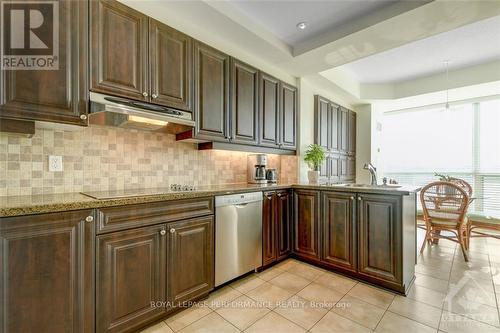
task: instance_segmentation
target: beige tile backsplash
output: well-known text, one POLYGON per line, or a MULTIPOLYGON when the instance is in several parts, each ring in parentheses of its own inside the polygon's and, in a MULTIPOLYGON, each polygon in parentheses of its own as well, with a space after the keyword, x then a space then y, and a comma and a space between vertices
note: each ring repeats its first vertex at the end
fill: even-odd
MULTIPOLYGON (((0 196, 60 193, 96 190, 165 187, 173 183, 192 184, 197 186, 246 182, 246 161, 247 153, 214 150, 198 151, 193 143, 175 142, 175 136, 162 133, 154 133, 107 127, 93 126, 70 131, 66 130, 41 128, 37 125, 35 136, 29 138, 0 132, 0 196), (63 172, 48 172, 48 155, 63 155, 63 172)), ((270 167, 276 168, 280 176, 280 181, 288 183, 297 181, 297 156, 268 155, 270 167)))

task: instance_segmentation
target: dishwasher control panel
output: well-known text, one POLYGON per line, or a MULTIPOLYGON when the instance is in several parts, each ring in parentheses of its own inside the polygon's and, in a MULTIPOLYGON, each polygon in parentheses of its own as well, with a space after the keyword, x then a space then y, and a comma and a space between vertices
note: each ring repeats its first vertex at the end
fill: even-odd
POLYGON ((231 205, 235 205, 254 202, 258 201, 262 201, 263 197, 262 192, 252 192, 246 193, 235 194, 223 196, 215 196, 215 206, 217 207, 231 205))

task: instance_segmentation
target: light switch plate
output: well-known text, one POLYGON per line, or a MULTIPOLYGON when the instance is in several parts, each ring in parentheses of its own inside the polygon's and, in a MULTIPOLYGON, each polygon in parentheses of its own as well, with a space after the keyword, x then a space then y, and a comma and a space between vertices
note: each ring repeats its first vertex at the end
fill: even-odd
POLYGON ((63 165, 62 156, 53 155, 49 155, 49 171, 54 172, 62 172, 63 170, 63 165))

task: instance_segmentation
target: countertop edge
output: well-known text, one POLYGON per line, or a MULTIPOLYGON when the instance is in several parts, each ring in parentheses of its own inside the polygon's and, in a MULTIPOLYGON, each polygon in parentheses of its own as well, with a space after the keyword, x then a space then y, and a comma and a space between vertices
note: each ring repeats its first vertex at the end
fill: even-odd
POLYGON ((142 196, 100 200, 91 198, 79 193, 71 193, 70 195, 81 197, 72 202, 36 203, 21 204, 12 207, 0 208, 0 218, 51 213, 99 208, 117 206, 176 200, 207 197, 233 194, 256 191, 269 191, 292 188, 329 191, 356 192, 378 194, 397 195, 402 196, 417 192, 419 188, 405 189, 404 187, 392 189, 382 188, 364 188, 348 187, 340 185, 333 185, 329 186, 312 184, 277 184, 279 185, 257 186, 253 186, 231 189, 211 189, 188 192, 178 192, 154 195, 146 195, 142 196))

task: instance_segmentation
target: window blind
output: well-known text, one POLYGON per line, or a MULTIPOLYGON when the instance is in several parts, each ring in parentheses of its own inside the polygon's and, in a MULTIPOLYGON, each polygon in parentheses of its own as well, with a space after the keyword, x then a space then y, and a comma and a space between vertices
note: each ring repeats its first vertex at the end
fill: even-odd
POLYGON ((473 195, 476 199, 471 209, 480 212, 489 212, 500 215, 500 99, 495 99, 473 103, 467 103, 452 106, 449 110, 442 108, 434 108, 386 113, 383 118, 383 127, 381 149, 381 159, 383 166, 384 176, 396 179, 399 183, 419 186, 423 186, 438 179, 433 175, 437 172, 464 179, 472 185, 474 190, 473 195))

